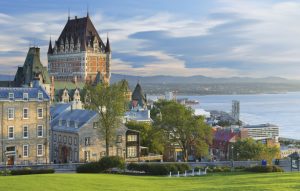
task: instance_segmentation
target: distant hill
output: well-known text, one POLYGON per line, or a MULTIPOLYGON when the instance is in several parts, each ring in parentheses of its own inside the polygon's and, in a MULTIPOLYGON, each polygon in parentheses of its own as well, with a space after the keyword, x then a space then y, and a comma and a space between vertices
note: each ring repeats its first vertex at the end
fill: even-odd
POLYGON ((0 81, 10 81, 14 80, 14 76, 12 75, 10 75, 0 74, 0 81))
MULTIPOLYGON (((200 76, 192 76, 188 77, 178 76, 166 76, 162 75, 152 76, 137 76, 129 75, 115 74, 113 73, 111 77, 111 81, 112 83, 125 79, 131 84, 135 84, 139 81, 143 84, 202 84, 235 83, 293 83, 298 81, 294 81, 283 78, 277 77, 256 78, 242 77, 217 78, 208 77, 199 75, 200 76)), ((11 75, 0 74, 0 81, 6 81, 13 80, 15 76, 11 75)))
POLYGON ((147 77, 139 76, 124 75, 118 74, 112 74, 111 81, 114 82, 124 79, 128 80, 130 84, 135 84, 139 81, 143 84, 216 84, 223 83, 221 84, 228 83, 290 83, 295 82, 283 78, 277 77, 256 78, 242 77, 217 78, 213 78, 199 75, 200 76, 192 76, 188 77, 178 76, 165 76, 161 75, 155 76, 145 76, 147 77))

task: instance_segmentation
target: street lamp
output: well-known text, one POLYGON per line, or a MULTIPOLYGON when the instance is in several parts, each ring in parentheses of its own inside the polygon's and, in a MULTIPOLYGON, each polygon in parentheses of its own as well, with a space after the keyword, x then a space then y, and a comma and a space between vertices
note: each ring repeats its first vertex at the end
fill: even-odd
POLYGON ((232 155, 231 159, 232 165, 231 171, 235 170, 234 169, 234 160, 233 153, 234 147, 235 146, 231 145, 231 157, 232 155))

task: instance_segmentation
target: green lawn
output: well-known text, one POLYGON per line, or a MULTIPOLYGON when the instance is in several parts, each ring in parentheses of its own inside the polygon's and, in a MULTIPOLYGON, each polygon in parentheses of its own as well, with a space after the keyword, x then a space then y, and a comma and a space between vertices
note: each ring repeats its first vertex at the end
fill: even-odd
POLYGON ((214 191, 218 190, 235 191, 240 191, 251 190, 255 191, 264 190, 277 190, 281 191, 300 190, 300 173, 273 173, 271 174, 242 174, 220 175, 212 175, 197 177, 180 178, 137 176, 114 175, 104 174, 57 174, 35 175, 14 176, 0 177, 0 190, 6 191, 4 190, 41 191, 49 190, 54 191, 62 190, 60 191, 75 191, 79 190, 86 191, 90 190, 121 191, 185 191, 207 191, 205 190, 214 191))

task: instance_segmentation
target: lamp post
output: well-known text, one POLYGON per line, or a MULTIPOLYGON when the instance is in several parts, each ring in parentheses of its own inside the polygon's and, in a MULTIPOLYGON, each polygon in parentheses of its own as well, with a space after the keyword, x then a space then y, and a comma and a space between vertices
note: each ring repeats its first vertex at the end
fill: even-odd
POLYGON ((232 166, 231 171, 234 171, 234 160, 233 153, 234 147, 235 146, 231 145, 231 158, 232 166))

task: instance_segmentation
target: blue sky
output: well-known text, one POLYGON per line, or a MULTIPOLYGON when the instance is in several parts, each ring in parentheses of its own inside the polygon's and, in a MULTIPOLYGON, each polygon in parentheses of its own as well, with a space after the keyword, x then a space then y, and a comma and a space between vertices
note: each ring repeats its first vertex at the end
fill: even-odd
POLYGON ((108 32, 111 42, 113 54, 112 72, 117 73, 135 75, 179 75, 183 76, 200 75, 215 77, 245 76, 256 77, 277 76, 294 79, 300 79, 300 26, 299 22, 300 14, 300 1, 258 0, 189 0, 185 1, 179 0, 151 0, 146 1, 120 0, 88 0, 84 1, 72 0, 51 1, 47 0, 17 0, 13 1, 0 1, 0 74, 14 74, 17 66, 23 64, 29 46, 34 45, 41 47, 43 64, 47 66, 47 58, 46 53, 50 35, 56 40, 66 23, 69 9, 72 17, 85 17, 88 6, 91 18, 101 37, 105 39, 108 32))

